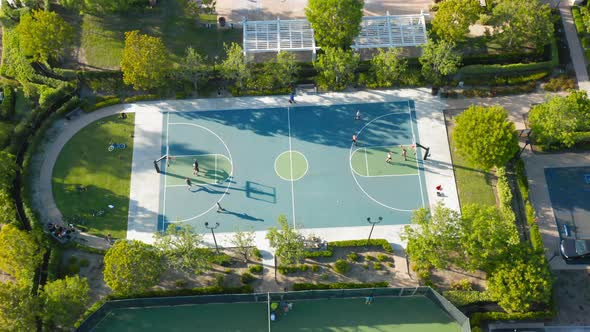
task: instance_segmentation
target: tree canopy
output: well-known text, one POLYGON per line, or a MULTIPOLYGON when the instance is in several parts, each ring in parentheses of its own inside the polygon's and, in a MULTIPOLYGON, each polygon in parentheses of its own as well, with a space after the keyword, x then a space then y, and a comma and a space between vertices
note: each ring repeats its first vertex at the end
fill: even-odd
POLYGON ((251 73, 250 68, 244 59, 242 47, 236 43, 231 43, 229 46, 224 44, 226 55, 226 59, 219 65, 221 76, 226 79, 234 81, 237 88, 242 89, 251 77, 251 73))
POLYGON ((350 50, 345 51, 341 49, 328 47, 323 49, 323 53, 319 55, 317 61, 314 62, 314 66, 319 73, 317 80, 318 85, 323 89, 339 91, 340 90, 344 90, 346 87, 354 82, 355 72, 359 64, 360 56, 350 50))
POLYGON ((518 145, 518 140, 514 124, 508 120, 508 115, 506 110, 502 107, 498 105, 489 107, 475 105, 471 105, 467 110, 455 118, 455 127, 453 131, 453 139, 455 140, 458 152, 472 163, 486 170, 496 167, 504 166, 515 154, 519 150, 518 145))
POLYGON ((32 296, 30 287, 10 282, 0 282, 0 331, 37 331, 36 316, 39 308, 37 298, 32 296))
POLYGON ((431 38, 422 47, 423 52, 419 59, 422 66, 422 74, 424 77, 435 85, 440 85, 444 77, 451 75, 456 73, 461 63, 461 56, 458 52, 454 51, 455 43, 443 40, 436 42, 431 38))
POLYGON ((254 231, 243 231, 239 230, 235 232, 230 241, 233 246, 236 247, 240 254, 244 257, 244 261, 247 262, 249 257, 252 253, 252 252, 255 247, 255 236, 254 231))
POLYGON ((371 71, 373 74, 378 85, 384 87, 389 87, 399 82, 408 69, 408 63, 402 56, 402 48, 388 48, 387 50, 379 49, 377 54, 371 59, 371 71))
POLYGON ((73 28, 69 25, 58 15, 54 12, 42 10, 34 10, 29 14, 23 15, 16 29, 19 37, 21 50, 27 56, 32 57, 34 61, 46 62, 51 59, 57 59, 64 54, 73 41, 74 33, 73 28))
POLYGON ((142 34, 137 30, 133 31, 129 31, 125 33, 125 43, 122 54, 121 65, 121 69, 123 73, 123 80, 125 84, 132 85, 135 90, 145 90, 161 86, 166 83, 167 75, 171 68, 171 63, 169 58, 169 54, 161 38, 142 34))
POLYGON ((534 303, 548 303, 551 299, 553 278, 543 255, 530 253, 504 263, 498 267, 490 277, 488 281, 488 294, 505 310, 509 312, 525 312, 529 310, 534 303))
POLYGON ((198 84, 203 78, 207 72, 208 67, 205 62, 205 58, 198 53, 195 49, 191 47, 187 47, 185 54, 180 63, 180 67, 177 71, 181 79, 187 80, 193 83, 195 91, 198 91, 198 84))
POLYGON ((43 310, 42 314, 42 318, 46 326, 67 328, 73 326, 77 320, 84 311, 89 301, 89 294, 90 288, 86 278, 81 278, 77 275, 72 277, 66 276, 65 278, 49 282, 44 286, 40 297, 43 310))
POLYGON ((498 0, 492 12, 492 16, 490 22, 493 26, 493 35, 495 40, 507 50, 519 50, 531 44, 538 49, 549 43, 553 35, 554 27, 550 8, 548 4, 543 4, 538 0, 498 0))
POLYGON ((481 6, 479 0, 445 0, 439 4, 433 20, 432 21, 432 30, 441 38, 448 41, 461 41, 469 31, 469 27, 478 20, 481 10, 481 6))
POLYGON ((0 231, 0 270, 16 278, 17 282, 28 285, 32 283, 35 271, 42 261, 44 250, 30 233, 24 231, 11 224, 3 225, 0 231))
POLYGON ((311 24, 314 31, 314 36, 319 46, 324 47, 346 48, 350 47, 354 39, 359 33, 361 28, 360 24, 362 20, 364 3, 364 0, 308 0, 308 6, 305 10, 306 17, 311 24))
POLYGON ((193 274, 202 272, 210 269, 213 259, 213 254, 211 250, 203 247, 203 235, 195 233, 190 225, 182 224, 176 225, 171 225, 164 234, 158 233, 154 236, 156 241, 154 246, 162 251, 166 261, 169 266, 180 271, 193 274))
POLYGON ((280 215, 278 218, 279 230, 275 227, 269 229, 266 236, 269 241, 271 247, 275 249, 275 254, 280 260, 280 265, 289 265, 299 263, 305 256, 305 249, 302 235, 295 229, 292 226, 284 215, 280 215))
POLYGON ((550 148, 563 146, 566 147, 571 147, 582 140, 590 138, 590 101, 585 91, 579 90, 571 92, 567 97, 557 96, 552 97, 545 102, 532 107, 529 116, 529 122, 532 130, 532 134, 536 142, 550 148))
POLYGON ((129 241, 123 240, 118 240, 107 252, 104 259, 104 279, 106 283, 115 293, 122 294, 130 294, 143 291, 159 282, 161 273, 163 269, 160 255, 156 248, 136 240, 129 241))

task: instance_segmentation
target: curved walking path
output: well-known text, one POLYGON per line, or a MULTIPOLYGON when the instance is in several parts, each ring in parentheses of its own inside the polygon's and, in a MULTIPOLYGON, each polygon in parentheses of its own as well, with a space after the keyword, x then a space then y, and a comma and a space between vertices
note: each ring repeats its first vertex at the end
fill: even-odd
MULTIPOLYGON (((51 130, 58 130, 58 134, 53 141, 50 140, 46 141, 40 153, 36 158, 40 158, 42 161, 39 168, 38 184, 33 193, 33 202, 40 214, 42 224, 61 222, 63 216, 57 207, 53 196, 52 187, 52 179, 54 166, 61 151, 67 142, 79 131, 91 123, 100 119, 120 113, 125 111, 126 105, 115 105, 90 113, 82 113, 69 121, 64 119, 55 122, 51 130)), ((103 238, 85 233, 79 233, 75 239, 76 241, 88 246, 100 249, 108 249, 109 243, 103 238)))

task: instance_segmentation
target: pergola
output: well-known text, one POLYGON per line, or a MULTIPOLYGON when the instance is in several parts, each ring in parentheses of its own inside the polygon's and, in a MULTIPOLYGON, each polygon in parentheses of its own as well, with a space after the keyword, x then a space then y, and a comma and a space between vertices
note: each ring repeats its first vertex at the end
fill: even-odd
MULTIPOLYGON (((243 48, 244 56, 254 53, 290 51, 311 51, 314 56, 320 47, 316 46, 313 30, 310 23, 305 19, 282 20, 278 19, 271 21, 243 21, 243 48)), ((424 13, 413 15, 390 15, 388 11, 386 16, 364 16, 361 23, 361 30, 357 38, 353 42, 350 48, 357 49, 392 47, 417 46, 426 43, 427 38, 424 13)))
POLYGON ((364 16, 361 23, 361 30, 358 36, 354 40, 351 48, 358 49, 392 47, 419 46, 427 42, 427 36, 425 22, 425 14, 422 12, 416 15, 390 15, 388 11, 386 16, 364 16))

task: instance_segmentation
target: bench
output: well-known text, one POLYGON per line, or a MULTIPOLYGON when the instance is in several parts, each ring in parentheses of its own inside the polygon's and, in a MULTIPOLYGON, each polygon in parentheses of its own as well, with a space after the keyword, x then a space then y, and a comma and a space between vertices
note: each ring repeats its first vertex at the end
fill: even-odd
POLYGON ((296 88, 298 92, 306 93, 310 93, 309 91, 311 90, 311 93, 315 93, 316 95, 318 92, 317 87, 315 84, 311 83, 312 84, 298 84, 296 88))
POLYGON ((69 112, 65 115, 66 120, 71 120, 75 115, 76 117, 81 110, 81 109, 82 108, 78 107, 73 110, 69 112))

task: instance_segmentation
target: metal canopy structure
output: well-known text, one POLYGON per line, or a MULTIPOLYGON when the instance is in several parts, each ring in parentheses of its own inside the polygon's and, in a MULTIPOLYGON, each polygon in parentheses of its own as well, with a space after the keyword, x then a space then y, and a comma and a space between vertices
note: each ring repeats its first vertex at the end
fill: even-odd
MULTIPOLYGON (((252 53, 292 51, 312 51, 314 55, 320 47, 316 46, 313 30, 310 23, 305 19, 282 20, 278 19, 271 21, 243 21, 243 51, 245 56, 252 53)), ((422 13, 413 15, 390 15, 388 11, 386 16, 364 16, 361 23, 361 30, 358 37, 354 41, 350 48, 357 49, 391 47, 418 46, 427 42, 427 36, 425 22, 425 16, 429 14, 422 13)))
POLYGON ((318 48, 315 43, 313 30, 310 23, 304 19, 282 20, 278 19, 275 21, 243 21, 243 47, 244 55, 250 53, 291 51, 311 51, 315 53, 318 48))
POLYGON ((391 16, 388 11, 386 16, 369 16, 363 17, 361 24, 361 31, 355 39, 351 48, 356 49, 391 47, 418 46, 426 43, 427 39, 425 20, 425 15, 422 11, 419 15, 399 15, 391 16))

